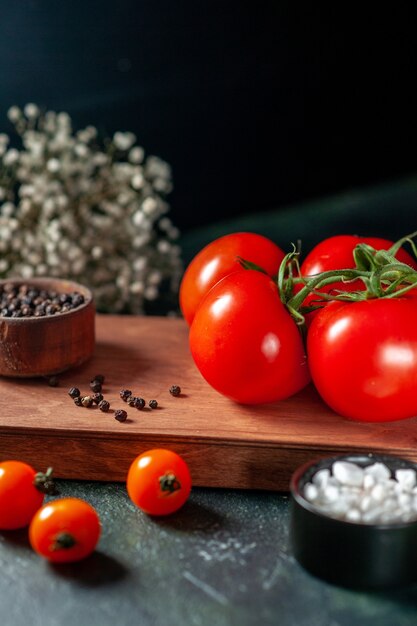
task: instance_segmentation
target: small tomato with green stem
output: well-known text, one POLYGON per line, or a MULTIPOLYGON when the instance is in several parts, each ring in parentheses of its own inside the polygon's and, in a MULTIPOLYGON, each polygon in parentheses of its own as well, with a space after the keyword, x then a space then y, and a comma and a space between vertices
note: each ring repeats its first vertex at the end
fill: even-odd
POLYGON ((171 450, 159 448, 146 451, 137 457, 131 464, 128 472, 126 484, 128 494, 133 503, 147 514, 155 516, 163 516, 172 514, 183 506, 189 497, 192 485, 190 472, 187 464, 181 456, 171 450))
POLYGON ((0 463, 0 530, 13 530, 28 526, 32 518, 43 502, 45 493, 55 493, 55 486, 52 479, 52 469, 48 470, 45 474, 38 472, 28 464, 20 461, 10 460, 0 463))
POLYGON ((29 528, 29 538, 32 548, 41 556, 54 563, 74 562, 85 558, 93 552, 99 540, 101 529, 99 517, 93 506, 81 499, 68 497, 52 500, 39 509, 31 521, 29 528))

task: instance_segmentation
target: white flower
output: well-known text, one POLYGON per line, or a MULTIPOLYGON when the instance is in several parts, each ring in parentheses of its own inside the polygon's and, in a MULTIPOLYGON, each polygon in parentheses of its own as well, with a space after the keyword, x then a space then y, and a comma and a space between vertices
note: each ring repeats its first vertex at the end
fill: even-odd
POLYGON ((22 114, 20 108, 16 106, 11 106, 13 107, 10 107, 7 113, 7 115, 10 121, 14 123, 20 120, 22 114))
POLYGON ((88 152, 88 150, 85 144, 83 143, 79 143, 75 145, 74 150, 77 156, 83 158, 87 156, 88 152))
POLYGON ((158 292, 159 294, 157 287, 153 285, 149 285, 145 290, 144 294, 146 299, 151 301, 156 299, 158 296, 158 292))
POLYGON ((143 282, 139 281, 134 281, 130 286, 130 292, 133 294, 142 294, 144 290, 144 286, 143 282))
POLYGON ((103 251, 102 247, 98 246, 94 246, 91 251, 92 258, 96 260, 101 259, 103 256, 103 251))
POLYGON ((130 149, 136 140, 136 136, 130 132, 116 132, 113 137, 113 140, 116 147, 117 148, 122 151, 126 151, 130 149))
POLYGON ((158 251, 162 253, 162 254, 166 254, 170 251, 171 247, 168 241, 164 240, 160 240, 157 245, 158 251))
POLYGON ((11 202, 5 202, 1 207, 1 214, 5 217, 9 217, 15 213, 16 209, 15 205, 11 202))
POLYGON ((130 162, 134 164, 141 164, 144 158, 144 151, 142 147, 136 146, 129 151, 128 158, 130 162))
POLYGON ((36 104, 32 103, 27 103, 29 104, 26 104, 23 110, 25 115, 29 118, 32 119, 37 118, 40 112, 39 108, 36 104))
POLYGON ((10 166, 15 164, 19 159, 19 153, 17 149, 11 148, 5 154, 3 158, 3 162, 6 166, 10 166))
POLYGON ((47 170, 51 173, 55 173, 59 171, 61 166, 59 159, 55 158, 52 158, 47 161, 47 170))
POLYGON ((142 209, 145 214, 149 216, 156 211, 158 206, 156 200, 152 197, 147 197, 142 204, 142 209))
POLYGON ((17 106, 9 112, 22 142, 22 149, 8 148, 8 135, 0 134, 0 168, 3 167, 0 188, 0 243, 2 276, 64 276, 83 282, 93 290, 98 311, 144 313, 146 301, 158 299, 160 284, 168 285, 174 297, 177 291, 182 269, 179 246, 171 245, 170 240, 175 228, 169 218, 159 219, 170 209, 161 196, 171 188, 170 166, 157 157, 145 159, 143 147, 135 146, 136 136, 129 132, 116 132, 111 143, 101 142, 93 125, 73 134, 70 115, 52 111, 42 114, 36 104, 28 103, 21 112, 17 106), (4 168, 15 165, 3 176, 4 168))
POLYGON ((144 176, 140 173, 136 173, 132 178, 131 184, 134 189, 138 190, 142 188, 144 183, 144 176))

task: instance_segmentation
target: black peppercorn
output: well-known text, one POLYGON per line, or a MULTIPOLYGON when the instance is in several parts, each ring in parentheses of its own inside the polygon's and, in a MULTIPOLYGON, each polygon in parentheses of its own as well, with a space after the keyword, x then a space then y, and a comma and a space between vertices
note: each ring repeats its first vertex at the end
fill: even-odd
POLYGON ((122 389, 119 394, 122 400, 127 401, 129 397, 130 397, 132 393, 131 390, 126 389, 122 389))
POLYGON ((82 400, 80 396, 75 396, 77 397, 73 398, 74 402, 74 404, 78 406, 82 406, 82 400))
POLYGON ((80 391, 79 389, 75 387, 71 387, 68 392, 68 395, 69 393, 70 397, 75 398, 80 396, 80 391))
POLYGON ((94 379, 90 383, 90 389, 95 393, 100 393, 102 390, 102 384, 98 381, 94 379))
POLYGON ((98 381, 99 383, 103 384, 105 379, 104 375, 100 374, 98 374, 94 376, 92 380, 98 381))
POLYGON ((110 403, 109 402, 105 400, 101 400, 98 405, 98 408, 102 411, 107 413, 110 407, 110 403))
POLYGON ((127 413, 125 410, 121 409, 115 411, 114 416, 117 421, 122 422, 126 421, 127 417, 127 413))
POLYGON ((48 378, 48 385, 51 387, 56 387, 59 385, 59 381, 58 377, 54 376, 52 376, 48 378))
POLYGON ((134 407, 138 409, 138 410, 142 410, 145 406, 145 401, 144 399, 140 397, 136 397, 134 407))
POLYGON ((176 397, 180 395, 181 394, 181 390, 180 386, 176 385, 172 385, 169 390, 170 394, 176 397))
POLYGON ((155 409, 158 407, 158 402, 154 399, 153 399, 149 401, 149 404, 150 408, 155 409))
POLYGON ((100 393, 97 392, 92 395, 93 402, 98 405, 103 399, 103 395, 100 393))
POLYGON ((93 403, 93 399, 92 397, 87 395, 81 398, 81 402, 82 406, 87 407, 87 408, 91 407, 93 403))

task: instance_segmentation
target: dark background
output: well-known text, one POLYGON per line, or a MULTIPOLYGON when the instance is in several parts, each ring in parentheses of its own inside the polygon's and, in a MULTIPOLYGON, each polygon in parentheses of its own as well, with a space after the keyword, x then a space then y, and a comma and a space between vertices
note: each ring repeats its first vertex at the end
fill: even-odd
POLYGON ((314 3, 283 1, 236 1, 86 0, 82 1, 23 0, 2 4, 0 22, 0 131, 11 131, 5 114, 10 105, 32 102, 51 109, 69 111, 77 128, 92 123, 108 134, 118 130, 133 130, 148 153, 157 154, 172 164, 175 190, 170 197, 172 219, 183 231, 227 217, 278 208, 341 191, 396 179, 417 172, 414 22, 405 5, 358 9, 343 3, 326 10, 314 3))

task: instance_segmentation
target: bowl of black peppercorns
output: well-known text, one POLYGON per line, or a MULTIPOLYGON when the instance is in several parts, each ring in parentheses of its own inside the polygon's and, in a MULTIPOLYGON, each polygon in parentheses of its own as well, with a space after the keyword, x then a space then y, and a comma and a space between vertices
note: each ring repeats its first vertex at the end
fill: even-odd
POLYGON ((0 280, 0 375, 10 377, 28 377, 47 376, 59 373, 83 363, 93 354, 95 343, 95 307, 91 291, 83 285, 65 279, 43 278, 26 280, 12 279, 0 280))

